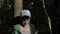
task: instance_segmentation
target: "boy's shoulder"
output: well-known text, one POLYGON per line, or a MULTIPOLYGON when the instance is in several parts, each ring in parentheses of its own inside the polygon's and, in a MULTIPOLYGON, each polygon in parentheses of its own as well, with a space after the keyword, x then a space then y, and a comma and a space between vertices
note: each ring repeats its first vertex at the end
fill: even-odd
POLYGON ((20 24, 17 24, 13 26, 15 30, 19 30, 20 28, 20 24))
POLYGON ((14 27, 19 27, 20 25, 21 24, 18 24, 14 25, 14 27))
POLYGON ((35 27, 34 24, 30 23, 30 26, 35 27))

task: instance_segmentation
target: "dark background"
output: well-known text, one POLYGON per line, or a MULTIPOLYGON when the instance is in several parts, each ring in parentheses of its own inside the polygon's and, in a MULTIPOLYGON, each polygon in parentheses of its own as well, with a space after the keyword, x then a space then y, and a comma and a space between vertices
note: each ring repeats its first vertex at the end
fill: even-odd
MULTIPOLYGON (((39 32, 41 34, 50 34, 48 23, 47 16, 45 15, 43 7, 42 8, 43 5, 41 0, 23 0, 23 9, 27 9, 31 11, 32 15, 31 22, 32 23, 36 26, 36 28, 39 32), (31 4, 33 1, 34 4, 33 5, 31 4)), ((20 17, 13 18, 14 14, 13 10, 14 12, 14 0, 7 0, 9 1, 5 0, 2 2, 1 0, 0 3, 4 3, 3 4, 0 9, 0 33, 2 34, 6 34, 4 33, 9 34, 11 34, 14 23, 13 20, 18 20, 16 21, 20 20, 18 18, 20 17), (11 5, 11 7, 8 6, 11 5)), ((46 9, 48 14, 51 19, 52 27, 52 34, 59 34, 60 30, 60 26, 59 28, 60 24, 59 21, 60 23, 60 0, 45 0, 46 9)), ((15 24, 16 24, 16 23, 15 22, 15 24)))

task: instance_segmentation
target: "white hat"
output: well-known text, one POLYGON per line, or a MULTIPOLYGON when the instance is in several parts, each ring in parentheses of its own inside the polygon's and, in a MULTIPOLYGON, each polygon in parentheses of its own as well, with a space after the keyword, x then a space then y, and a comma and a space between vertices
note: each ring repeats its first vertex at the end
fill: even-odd
POLYGON ((21 13, 21 17, 26 16, 31 17, 31 14, 29 10, 22 10, 21 13))

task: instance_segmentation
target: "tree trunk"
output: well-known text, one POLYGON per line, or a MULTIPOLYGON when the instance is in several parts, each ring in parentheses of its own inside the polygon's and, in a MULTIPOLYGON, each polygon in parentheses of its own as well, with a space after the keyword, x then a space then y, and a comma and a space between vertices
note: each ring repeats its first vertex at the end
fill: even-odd
POLYGON ((22 0, 14 0, 14 17, 19 16, 20 16, 20 11, 21 11, 23 7, 23 4, 22 0))

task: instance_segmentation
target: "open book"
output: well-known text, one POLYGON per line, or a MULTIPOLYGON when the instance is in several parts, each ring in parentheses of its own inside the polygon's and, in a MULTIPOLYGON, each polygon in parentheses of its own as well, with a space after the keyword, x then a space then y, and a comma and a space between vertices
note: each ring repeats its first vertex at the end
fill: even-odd
POLYGON ((36 31, 35 34, 38 34, 39 31, 36 31))

